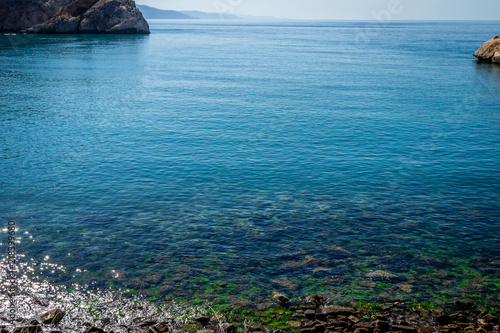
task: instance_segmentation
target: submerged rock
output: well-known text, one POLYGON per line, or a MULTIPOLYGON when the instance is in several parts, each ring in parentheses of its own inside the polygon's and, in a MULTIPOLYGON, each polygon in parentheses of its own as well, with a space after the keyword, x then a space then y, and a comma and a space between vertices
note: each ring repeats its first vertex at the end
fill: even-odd
POLYGON ((277 284, 290 290, 294 291, 298 289, 298 285, 294 283, 289 280, 285 279, 275 279, 271 281, 277 284))
POLYGON ((389 279, 393 279, 397 278, 397 276, 391 273, 386 271, 379 270, 377 271, 371 272, 367 274, 366 273, 366 277, 371 278, 380 278, 389 279))
POLYGON ((471 300, 456 300, 454 303, 454 305, 460 309, 468 309, 474 306, 475 304, 475 302, 471 300))
POLYGON ((149 34, 149 27, 147 22, 133 0, 42 0, 20 1, 0 0, 0 32, 14 32, 56 34, 81 33, 109 33, 132 34, 149 34))
POLYGON ((500 35, 497 36, 490 40, 484 43, 473 55, 478 58, 479 61, 483 62, 487 62, 500 63, 500 35))
POLYGON ((314 295, 309 296, 304 299, 304 302, 307 304, 311 304, 315 306, 316 307, 318 307, 327 303, 327 299, 323 297, 316 294, 312 294, 314 295))

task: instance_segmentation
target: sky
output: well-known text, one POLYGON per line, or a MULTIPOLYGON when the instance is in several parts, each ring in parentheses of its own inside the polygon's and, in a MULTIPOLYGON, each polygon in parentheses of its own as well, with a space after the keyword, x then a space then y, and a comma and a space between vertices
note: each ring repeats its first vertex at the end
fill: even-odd
POLYGON ((299 19, 342 20, 496 20, 500 20, 500 0, 136 0, 136 3, 163 9, 180 10, 199 10, 207 12, 227 13, 239 15, 270 16, 278 18, 299 19))

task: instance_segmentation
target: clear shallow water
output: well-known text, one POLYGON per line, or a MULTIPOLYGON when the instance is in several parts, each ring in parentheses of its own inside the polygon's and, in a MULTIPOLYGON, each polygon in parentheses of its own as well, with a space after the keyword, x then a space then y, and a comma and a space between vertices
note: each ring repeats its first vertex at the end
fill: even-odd
POLYGON ((218 299, 231 303, 238 296, 265 303, 273 289, 294 296, 321 291, 338 298, 359 300, 404 297, 419 301, 469 297, 493 305, 500 300, 500 218, 500 66, 477 63, 471 55, 480 44, 498 34, 498 22, 390 23, 360 39, 368 23, 350 22, 227 23, 151 21, 151 36, 0 36, 0 152, 1 164, 0 221, 16 220, 22 237, 17 251, 30 259, 65 266, 67 274, 47 273, 55 282, 125 286, 159 298, 218 299), (390 280, 370 279, 365 275, 381 269, 398 276, 390 280))

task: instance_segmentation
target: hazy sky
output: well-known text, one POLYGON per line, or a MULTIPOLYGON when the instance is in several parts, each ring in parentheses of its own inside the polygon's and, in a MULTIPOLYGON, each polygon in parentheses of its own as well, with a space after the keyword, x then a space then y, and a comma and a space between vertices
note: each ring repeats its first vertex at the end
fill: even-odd
MULTIPOLYGON (((223 12, 243 15, 270 16, 281 18, 309 19, 369 20, 378 18, 376 13, 388 14, 388 9, 393 9, 390 18, 394 20, 500 20, 500 0, 135 0, 139 4, 144 4, 163 9, 182 10, 199 10, 209 12, 223 12)), ((387 19, 387 15, 382 15, 380 19, 387 19)))

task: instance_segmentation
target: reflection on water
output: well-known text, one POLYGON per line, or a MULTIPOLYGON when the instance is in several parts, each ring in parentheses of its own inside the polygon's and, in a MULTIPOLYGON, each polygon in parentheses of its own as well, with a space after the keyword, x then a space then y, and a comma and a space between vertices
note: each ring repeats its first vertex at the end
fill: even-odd
MULTIPOLYGON (((118 332, 126 332, 127 325, 138 324, 137 318, 153 318, 159 322, 167 322, 173 325, 181 325, 186 323, 190 318, 206 314, 206 309, 173 303, 159 305, 148 302, 135 296, 124 297, 121 293, 112 292, 93 288, 89 290, 89 286, 82 287, 77 284, 69 286, 67 290, 55 286, 40 278, 40 274, 45 271, 55 275, 67 273, 62 267, 50 263, 19 260, 18 270, 24 273, 18 274, 18 281, 19 288, 12 298, 7 297, 7 292, 4 284, 0 284, 0 309, 2 326, 10 330, 20 326, 26 326, 34 318, 38 318, 49 310, 60 309, 64 312, 64 317, 56 326, 65 331, 75 331, 81 329, 87 323, 118 332)), ((0 275, 5 282, 6 273, 5 268, 6 264, 3 259, 0 263, 0 275)))
POLYGON ((0 41, 3 50, 14 51, 19 51, 28 48, 41 48, 50 47, 56 45, 59 47, 69 44, 75 45, 74 43, 82 45, 112 45, 117 43, 121 45, 132 45, 142 41, 146 41, 148 37, 147 35, 122 35, 118 34, 114 35, 90 34, 68 35, 44 35, 30 34, 9 33, 5 34, 0 34, 0 41))
POLYGON ((495 88, 498 88, 498 82, 500 82, 500 64, 487 63, 483 63, 477 62, 476 68, 478 73, 477 77, 481 84, 483 88, 488 90, 497 97, 500 96, 500 92, 495 88))

